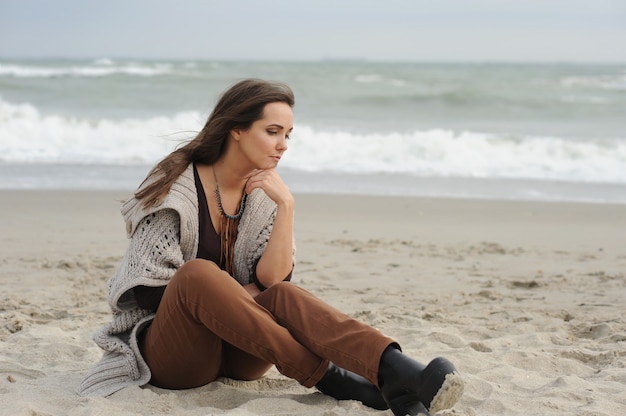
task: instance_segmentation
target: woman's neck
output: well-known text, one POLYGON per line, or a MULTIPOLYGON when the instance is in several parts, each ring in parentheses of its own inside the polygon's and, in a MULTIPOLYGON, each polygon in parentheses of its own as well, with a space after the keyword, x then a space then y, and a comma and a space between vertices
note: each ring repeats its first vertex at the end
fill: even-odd
POLYGON ((227 153, 212 166, 220 188, 226 191, 233 190, 241 190, 246 182, 245 175, 253 169, 252 167, 247 167, 245 163, 242 163, 234 158, 229 158, 227 153))

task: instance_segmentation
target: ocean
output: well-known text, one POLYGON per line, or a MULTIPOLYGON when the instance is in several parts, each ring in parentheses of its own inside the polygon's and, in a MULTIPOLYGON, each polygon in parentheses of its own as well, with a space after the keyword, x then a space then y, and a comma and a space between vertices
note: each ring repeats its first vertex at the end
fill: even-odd
POLYGON ((134 190, 152 165, 183 141, 189 139, 202 127, 219 94, 239 79, 253 77, 282 81, 292 86, 296 96, 294 133, 278 169, 293 192, 437 197, 626 203, 626 64, 382 63, 363 61, 278 62, 153 61, 124 59, 68 60, 0 60, 0 189, 49 189, 134 190))

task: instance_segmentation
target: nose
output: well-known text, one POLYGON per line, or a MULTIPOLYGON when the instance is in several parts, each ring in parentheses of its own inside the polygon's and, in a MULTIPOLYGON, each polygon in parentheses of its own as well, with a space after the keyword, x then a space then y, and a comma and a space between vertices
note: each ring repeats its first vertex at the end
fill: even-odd
POLYGON ((287 135, 281 135, 281 137, 278 142, 277 147, 278 150, 285 151, 288 149, 287 139, 287 135))

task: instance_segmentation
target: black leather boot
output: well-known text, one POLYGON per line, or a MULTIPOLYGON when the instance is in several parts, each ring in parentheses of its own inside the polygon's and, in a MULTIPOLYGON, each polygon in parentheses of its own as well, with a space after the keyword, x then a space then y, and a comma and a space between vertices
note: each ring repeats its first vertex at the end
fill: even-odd
POLYGON ((458 401, 463 392, 463 383, 453 364, 445 358, 436 358, 425 366, 408 357, 395 347, 388 347, 383 354, 379 370, 379 383, 382 394, 390 408, 396 416, 427 414, 450 408, 458 401))
POLYGON ((377 387, 361 376, 349 371, 336 366, 331 362, 327 371, 321 380, 316 384, 316 388, 323 393, 332 397, 338 400, 357 400, 369 407, 380 410, 385 410, 389 408, 380 391, 377 387))

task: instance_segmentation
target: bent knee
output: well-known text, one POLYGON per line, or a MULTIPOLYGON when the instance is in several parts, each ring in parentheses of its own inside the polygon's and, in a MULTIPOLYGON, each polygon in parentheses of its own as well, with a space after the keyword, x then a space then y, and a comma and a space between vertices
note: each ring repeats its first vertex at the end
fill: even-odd
POLYGON ((220 270, 218 266, 212 261, 198 258, 187 261, 177 270, 177 273, 181 272, 187 274, 201 274, 206 273, 211 270, 220 270))
POLYGON ((204 281, 210 278, 210 276, 218 274, 222 271, 214 262, 202 259, 192 259, 182 265, 176 272, 172 278, 170 284, 189 284, 193 282, 199 282, 204 281))
POLYGON ((295 292, 302 289, 292 283, 287 281, 283 281, 275 284, 271 286, 264 291, 262 293, 264 297, 275 299, 288 298, 295 292))
POLYGON ((278 307, 278 305, 289 305, 293 304, 293 299, 297 298, 299 293, 304 290, 292 283, 284 281, 275 284, 268 288, 260 294, 255 297, 255 301, 270 311, 275 311, 278 307))
POLYGON ((265 290, 267 293, 267 291, 271 291, 279 293, 288 292, 295 288, 296 286, 290 282, 286 281, 282 281, 272 285, 265 290))

